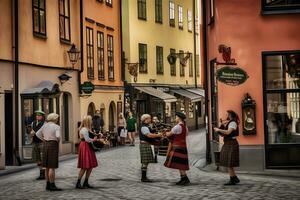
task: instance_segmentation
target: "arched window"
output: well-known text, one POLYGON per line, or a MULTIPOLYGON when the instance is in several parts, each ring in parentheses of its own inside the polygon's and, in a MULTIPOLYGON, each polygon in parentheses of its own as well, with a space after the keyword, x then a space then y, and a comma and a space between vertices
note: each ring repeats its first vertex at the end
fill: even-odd
POLYGON ((95 113, 95 104, 92 102, 91 102, 88 107, 87 115, 89 115, 93 117, 95 113))

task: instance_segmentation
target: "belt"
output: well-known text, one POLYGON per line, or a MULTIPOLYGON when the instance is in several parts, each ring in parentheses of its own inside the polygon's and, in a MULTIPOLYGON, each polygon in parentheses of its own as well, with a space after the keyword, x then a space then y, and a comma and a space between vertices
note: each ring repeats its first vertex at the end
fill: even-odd
POLYGON ((140 141, 140 144, 151 144, 145 141, 140 141))

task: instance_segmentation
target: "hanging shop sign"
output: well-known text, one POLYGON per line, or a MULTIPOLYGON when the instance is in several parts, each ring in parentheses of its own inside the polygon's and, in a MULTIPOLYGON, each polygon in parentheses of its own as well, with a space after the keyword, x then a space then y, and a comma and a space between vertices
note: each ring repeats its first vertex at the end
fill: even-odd
POLYGON ((216 74, 217 80, 225 84, 233 86, 236 86, 244 83, 249 77, 246 72, 242 69, 238 67, 235 67, 225 66, 217 70, 216 74))
POLYGON ((95 87, 93 83, 89 81, 87 81, 82 84, 81 85, 81 89, 84 93, 89 94, 91 94, 94 90, 95 87))

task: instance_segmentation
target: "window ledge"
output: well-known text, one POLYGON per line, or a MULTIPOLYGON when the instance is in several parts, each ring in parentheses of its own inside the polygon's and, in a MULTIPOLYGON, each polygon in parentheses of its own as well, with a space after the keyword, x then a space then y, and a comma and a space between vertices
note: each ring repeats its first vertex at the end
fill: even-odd
POLYGON ((60 41, 62 44, 71 45, 71 41, 69 40, 67 40, 60 38, 60 41))
POLYGON ((159 21, 155 21, 155 23, 159 24, 163 24, 163 22, 159 21))
POLYGON ((146 18, 138 17, 138 19, 143 21, 147 21, 147 19, 146 18))
POLYGON ((115 82, 115 80, 116 79, 112 78, 107 79, 112 82, 115 82))
POLYGON ((47 37, 46 35, 34 32, 34 34, 33 32, 34 37, 42 39, 45 39, 46 41, 47 37))
POLYGON ((71 144, 71 142, 69 141, 62 141, 62 144, 71 144))
POLYGON ((99 81, 105 81, 105 78, 98 78, 99 81))
POLYGON ((164 75, 164 73, 157 73, 157 75, 164 75))
POLYGON ((140 74, 147 74, 149 72, 145 71, 139 71, 140 74))
POLYGON ((284 9, 280 10, 263 10, 261 11, 261 15, 277 15, 292 14, 300 14, 300 9, 284 9))

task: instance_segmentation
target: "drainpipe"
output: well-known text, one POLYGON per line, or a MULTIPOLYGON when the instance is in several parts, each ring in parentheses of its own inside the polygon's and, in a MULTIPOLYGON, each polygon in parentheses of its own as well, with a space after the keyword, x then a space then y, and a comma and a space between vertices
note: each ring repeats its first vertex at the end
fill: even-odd
POLYGON ((14 112, 14 137, 15 135, 14 144, 14 151, 16 160, 19 166, 20 164, 21 166, 21 162, 19 154, 19 116, 20 118, 19 111, 19 18, 19 4, 18 0, 15 0, 14 3, 14 48, 15 46, 14 53, 15 58, 14 61, 14 94, 13 92, 14 106, 13 108, 14 112))
MULTIPOLYGON (((196 15, 196 9, 197 9, 196 7, 197 3, 196 5, 196 0, 193 0, 193 31, 194 35, 193 33, 194 39, 194 54, 193 52, 194 58, 194 70, 195 88, 197 88, 197 67, 196 62, 197 54, 196 56, 197 52, 197 42, 196 25, 196 19, 195 21, 196 15)), ((199 128, 198 123, 198 107, 195 113, 195 125, 196 127, 194 128, 198 129, 199 128)))
POLYGON ((125 75, 125 53, 123 51, 123 36, 122 32, 123 28, 122 21, 122 0, 120 0, 119 3, 119 15, 120 31, 119 35, 120 37, 120 49, 121 63, 120 68, 121 66, 121 80, 123 83, 123 90, 124 88, 123 95, 123 112, 125 115, 125 107, 126 109, 125 102, 125 90, 126 86, 125 75))
POLYGON ((203 34, 203 41, 202 39, 203 45, 203 54, 204 60, 203 64, 204 70, 204 76, 205 100, 205 113, 206 133, 206 160, 207 164, 210 164, 211 162, 211 153, 210 142, 209 131, 209 127, 208 104, 208 75, 207 77, 208 69, 208 64, 207 66, 208 60, 207 41, 208 38, 207 33, 207 14, 206 9, 207 5, 206 4, 206 0, 202 0, 202 22, 203 30, 202 28, 203 34))
POLYGON ((82 94, 81 87, 81 75, 84 69, 84 59, 83 48, 84 50, 83 45, 84 44, 83 37, 83 0, 80 0, 80 59, 81 57, 80 62, 80 68, 78 74, 78 84, 79 94, 82 94))

